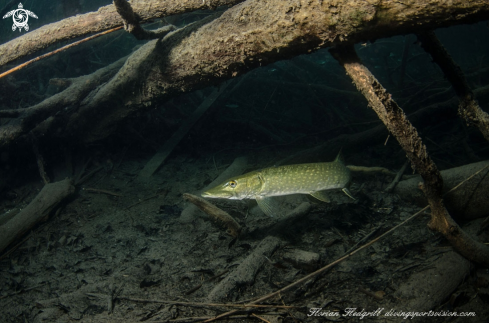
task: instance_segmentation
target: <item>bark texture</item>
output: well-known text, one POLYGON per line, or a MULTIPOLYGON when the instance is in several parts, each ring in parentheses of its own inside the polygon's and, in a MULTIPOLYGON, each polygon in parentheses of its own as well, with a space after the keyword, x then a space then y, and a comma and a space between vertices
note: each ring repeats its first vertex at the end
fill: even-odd
POLYGON ((471 236, 464 232, 452 218, 445 207, 442 197, 443 191, 443 180, 436 166, 429 156, 426 148, 416 130, 409 121, 403 111, 366 67, 361 63, 352 46, 346 45, 330 51, 345 68, 347 73, 352 79, 358 89, 367 99, 371 108, 375 111, 390 132, 395 136, 411 162, 412 167, 420 174, 424 181, 422 187, 431 209, 431 220, 428 225, 431 229, 442 233, 457 251, 468 259, 485 266, 489 266, 489 247, 474 240, 471 236))
POLYGON ((87 141, 95 141, 106 136, 109 129, 140 107, 181 92, 189 91, 204 87, 244 73, 256 67, 343 42, 353 43, 436 27, 489 17, 488 1, 456 1, 433 4, 423 1, 408 1, 401 4, 395 1, 295 1, 269 1, 249 0, 231 8, 219 17, 211 21, 204 20, 180 31, 171 34, 161 41, 155 40, 148 43, 130 58, 120 73, 99 92, 91 105, 80 111, 80 115, 92 115, 99 105, 117 107, 117 114, 109 113, 101 117, 102 122, 89 124, 87 141), (115 97, 119 104, 113 105, 115 97))
MULTIPOLYGON (((34 53, 60 41, 68 40, 90 34, 103 31, 123 25, 123 21, 113 4, 101 7, 98 11, 70 17, 55 23, 48 24, 12 40, 0 46, 0 66, 1 66, 20 58, 34 53)), ((129 1, 140 23, 143 23, 152 19, 159 18, 201 9, 213 9, 219 6, 226 6, 235 4, 244 0, 168 0, 164 1, 148 0, 135 0, 129 1)))
MULTIPOLYGON (((248 0, 229 9, 222 14, 206 18, 185 28, 172 32, 161 40, 151 40, 133 53, 116 75, 101 87, 95 88, 78 105, 71 114, 56 115, 48 120, 37 120, 45 124, 45 130, 53 137, 83 137, 83 142, 93 142, 107 137, 120 122, 136 111, 180 93, 212 85, 247 72, 253 68, 336 44, 351 43, 396 35, 489 18, 489 7, 486 0, 459 0, 447 2, 439 2, 412 0, 402 2, 373 0, 323 1, 290 0, 270 1, 248 0)), ((4 145, 30 129, 14 133, 15 127, 0 129, 0 142, 4 145)), ((151 6, 151 11, 174 13, 176 9, 157 10, 151 6)), ((133 3, 134 11, 140 15, 138 7, 133 3)), ((176 6, 182 10, 189 8, 188 2, 186 6, 176 6)), ((138 2, 148 7, 150 2, 138 2)))

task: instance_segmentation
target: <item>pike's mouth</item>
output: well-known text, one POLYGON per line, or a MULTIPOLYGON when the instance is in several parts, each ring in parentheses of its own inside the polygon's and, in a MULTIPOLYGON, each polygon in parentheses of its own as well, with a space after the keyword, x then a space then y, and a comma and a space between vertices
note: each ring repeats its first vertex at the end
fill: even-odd
POLYGON ((206 192, 201 193, 201 196, 207 198, 228 198, 226 199, 232 198, 233 195, 229 193, 221 193, 215 194, 211 192, 206 191, 206 192))

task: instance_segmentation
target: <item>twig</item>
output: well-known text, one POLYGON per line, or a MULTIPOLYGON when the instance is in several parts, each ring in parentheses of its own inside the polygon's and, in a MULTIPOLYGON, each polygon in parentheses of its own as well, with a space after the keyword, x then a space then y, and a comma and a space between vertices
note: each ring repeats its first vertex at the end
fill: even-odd
POLYGON ((265 322, 269 323, 271 322, 253 313, 251 315, 265 322))
POLYGON ((44 160, 41 154, 40 154, 38 146, 37 141, 36 139, 33 139, 33 150, 36 157, 38 167, 40 175, 43 180, 44 184, 48 184, 50 181, 50 180, 45 170, 44 164, 44 160))
POLYGON ((30 60, 11 69, 1 74, 0 73, 0 78, 4 77, 33 63, 40 60, 53 55, 60 52, 72 47, 76 46, 82 43, 93 39, 101 36, 118 30, 122 28, 122 26, 120 26, 91 36, 75 42, 71 44, 62 47, 58 49, 48 53, 42 55, 30 60))
MULTIPOLYGON (((121 300, 125 300, 137 302, 152 303, 161 303, 166 304, 187 306, 194 307, 226 307, 249 308, 288 308, 292 309, 301 308, 298 306, 271 305, 251 304, 236 304, 214 303, 207 303, 189 302, 175 301, 152 299, 144 299, 128 297, 116 297, 121 300)), ((98 294, 86 293, 88 295, 102 297, 98 294)))
POLYGON ((80 179, 75 181, 75 185, 80 185, 87 180, 92 176, 99 171, 105 167, 102 166, 100 166, 91 171, 86 175, 80 179))
POLYGON ((409 160, 407 160, 398 172, 395 177, 393 181, 388 185, 384 191, 388 193, 392 192, 402 177, 406 169, 409 164, 409 160))
POLYGON ((44 282, 35 286, 20 290, 16 292, 6 295, 4 295, 0 296, 0 299, 6 298, 20 294, 37 288, 43 286, 47 284, 47 282, 44 282))
MULTIPOLYGON (((423 212, 429 208, 429 205, 423 208, 404 221, 400 223, 378 237, 365 244, 348 254, 314 272, 302 278, 291 284, 290 284, 279 290, 266 295, 250 303, 244 305, 245 307, 258 303, 262 302, 304 282, 305 282, 330 268, 347 259, 362 250, 365 249, 373 244, 391 233, 401 226, 415 218, 423 212)), ((233 310, 222 314, 210 319, 204 322, 210 322, 233 314, 237 312, 237 310, 233 310)))
POLYGON ((127 210, 146 201, 157 197, 160 196, 164 198, 168 193, 168 190, 164 190, 164 191, 153 195, 143 199, 127 207, 126 206, 126 211, 127 210))
POLYGON ((347 254, 354 250, 359 244, 364 242, 365 241, 370 237, 376 232, 377 232, 382 225, 380 225, 375 228, 368 234, 360 240, 352 247, 347 251, 344 253, 347 254))
POLYGON ((93 188, 83 188, 84 191, 96 193, 101 193, 114 196, 120 197, 124 196, 123 195, 106 190, 93 188))

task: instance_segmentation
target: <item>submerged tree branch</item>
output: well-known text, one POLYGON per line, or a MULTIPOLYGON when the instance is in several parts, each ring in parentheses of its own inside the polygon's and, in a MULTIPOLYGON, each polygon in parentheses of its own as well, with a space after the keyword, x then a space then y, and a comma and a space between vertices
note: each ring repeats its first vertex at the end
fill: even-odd
POLYGON ((161 38, 165 36, 169 32, 176 29, 176 27, 172 25, 165 26, 155 31, 151 30, 146 30, 139 24, 138 17, 133 10, 129 2, 125 0, 112 0, 115 6, 117 11, 120 15, 124 22, 124 29, 128 32, 132 34, 139 40, 145 40, 161 38))
MULTIPOLYGON (((82 137, 84 142, 92 142, 107 137, 119 123, 133 113, 180 93, 212 85, 247 72, 253 68, 336 44, 351 43, 467 22, 489 18, 489 7, 486 0, 458 0, 436 3, 426 0, 408 0, 401 3, 392 0, 374 1, 347 0, 339 2, 324 1, 249 0, 233 7, 221 14, 206 18, 185 28, 171 32, 161 40, 151 40, 130 56, 124 65, 110 81, 92 91, 71 114, 58 115, 48 120, 38 120, 52 137, 82 137)), ((7 141, 0 140, 1 146, 23 134, 0 128, 0 132, 7 141)))
POLYGON ((470 260, 485 266, 489 266, 489 247, 474 240, 471 236, 464 232, 452 218, 446 209, 442 198, 443 180, 436 166, 429 156, 426 148, 416 130, 409 121, 404 112, 391 97, 391 96, 361 62, 352 46, 341 46, 330 51, 346 70, 347 74, 351 77, 358 89, 367 99, 371 108, 375 111, 387 128, 396 138, 407 155, 414 169, 420 174, 424 181, 423 189, 431 209, 431 220, 428 225, 431 229, 442 233, 458 252, 470 260))
MULTIPOLYGON (((48 24, 14 39, 0 46, 0 66, 1 66, 20 58, 34 53, 58 42, 75 38, 121 26, 123 22, 114 5, 109 5, 99 8, 98 11, 70 17, 55 23, 48 24)), ((167 0, 163 1, 151 0, 132 0, 130 3, 140 24, 150 20, 197 10, 202 9, 214 9, 220 6, 231 6, 244 0, 188 0, 184 1, 178 0, 167 0)))
POLYGON ((489 141, 489 114, 482 110, 474 97, 474 95, 468 84, 466 79, 460 67, 454 62, 449 54, 438 39, 433 31, 429 31, 418 34, 418 38, 421 42, 422 47, 432 56, 435 63, 437 63, 442 70, 446 77, 453 87, 460 99, 459 110, 459 115, 470 125, 475 125, 481 132, 485 138, 485 139, 489 141))

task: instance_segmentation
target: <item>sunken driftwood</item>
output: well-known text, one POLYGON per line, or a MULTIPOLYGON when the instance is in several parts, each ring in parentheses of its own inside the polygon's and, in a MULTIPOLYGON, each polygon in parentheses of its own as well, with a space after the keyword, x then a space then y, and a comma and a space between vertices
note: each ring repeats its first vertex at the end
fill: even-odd
POLYGON ((228 299, 232 298, 232 292, 242 286, 248 286, 253 283, 258 271, 277 248, 284 244, 280 239, 272 236, 268 236, 260 242, 250 255, 240 263, 240 265, 227 276, 217 285, 212 290, 206 299, 211 302, 228 299))
MULTIPOLYGON (((449 193, 444 196, 444 202, 449 212, 457 219, 463 219, 468 220, 487 216, 489 208, 489 200, 486 193, 489 192, 489 160, 440 171, 443 178, 443 192, 445 193, 478 171, 482 170, 481 172, 463 183, 461 188, 449 193)), ((394 192, 404 199, 422 206, 427 204, 426 198, 422 191, 417 186, 422 180, 420 176, 399 182, 394 192)))
POLYGON ((75 188, 69 178, 62 181, 54 183, 46 184, 38 195, 33 200, 31 203, 11 219, 0 227, 0 252, 2 252, 6 247, 26 233, 30 229, 39 222, 47 218, 52 211, 61 203, 75 192, 75 188))
POLYGON ((446 238, 458 252, 468 259, 482 265, 489 266, 489 247, 475 240, 461 229, 447 211, 442 197, 443 191, 443 180, 436 166, 429 156, 426 148, 416 130, 409 121, 404 112, 391 97, 391 96, 362 63, 351 45, 346 45, 331 50, 333 55, 345 69, 347 73, 352 79, 359 91, 366 97, 370 106, 377 114, 392 135, 396 138, 408 157, 414 170, 420 174, 424 182, 422 187, 431 209, 431 220, 428 225, 430 229, 437 231, 443 234, 446 238))
POLYGON ((199 106, 192 114, 189 118, 182 123, 179 128, 163 146, 158 151, 150 160, 140 172, 138 176, 141 179, 146 179, 152 176, 154 172, 156 172, 173 150, 191 129, 193 126, 212 105, 224 91, 229 83, 225 83, 214 90, 199 106))
MULTIPOLYGON (((439 254, 440 251, 432 250, 433 256, 425 260, 423 264, 425 268, 413 274, 397 288, 393 296, 397 299, 403 300, 402 306, 404 311, 427 311, 436 307, 448 299, 453 292, 466 278, 470 273, 472 267, 471 263, 452 250, 446 250, 443 254, 439 254)), ((482 225, 482 218, 471 222, 464 226, 464 230, 473 236, 478 235, 478 232, 482 225)), ((462 186, 452 192, 463 190, 462 186)), ((487 236, 479 238, 483 239, 487 236)))
MULTIPOLYGON (((236 175, 242 174, 248 165, 246 157, 239 157, 234 160, 232 164, 224 170, 221 174, 202 190, 204 191, 213 187, 223 182, 229 178, 236 175)), ((184 223, 190 222, 199 216, 199 211, 196 206, 192 204, 186 207, 181 213, 179 220, 184 223)))
POLYGON ((73 112, 79 103, 96 88, 113 77, 124 63, 127 57, 125 57, 91 74, 69 79, 52 79, 49 83, 62 87, 66 87, 64 90, 33 106, 27 108, 4 110, 0 110, 0 118, 16 118, 7 125, 0 127, 0 146, 9 142, 26 133, 32 133, 37 138, 44 136, 49 134, 49 129, 54 130, 56 121, 62 119, 53 117, 56 114, 62 114, 66 115, 73 112))
POLYGON ((209 215, 212 220, 219 225, 225 228, 227 233, 236 239, 238 237, 241 231, 241 226, 235 221, 233 217, 226 212, 213 205, 202 198, 188 193, 184 193, 183 196, 184 199, 192 203, 205 213, 209 215))
MULTIPOLYGON (((81 106, 71 113, 53 116, 58 122, 50 123, 50 140, 76 136, 86 142, 93 142, 107 137, 119 123, 137 111, 146 109, 157 101, 166 100, 180 93, 199 89, 245 73, 253 68, 339 43, 352 43, 468 22, 474 22, 489 18, 489 8, 486 0, 461 0, 435 3, 427 0, 408 0, 399 5, 397 1, 389 0, 381 3, 356 0, 337 2, 309 2, 248 0, 229 9, 222 14, 217 14, 170 33, 161 40, 151 40, 131 55, 119 72, 108 82, 87 94, 81 106)), ((5 126, 0 145, 4 145, 21 135, 5 126)), ((151 1, 139 1, 145 9, 154 11, 151 1)), ((23 36, 18 41, 29 43, 37 43, 23 36)), ((19 46, 13 48, 9 44, 10 52, 19 52, 19 46)), ((80 28, 78 21, 74 20, 69 24, 80 28)), ((163 12, 161 5, 155 4, 159 11, 163 12)), ((134 11, 139 14, 138 8, 133 4, 134 11)), ((30 32, 28 37, 35 35, 30 32)), ((100 12, 110 12, 105 9, 100 12)))
POLYGON ((417 312, 428 311, 439 305, 450 296, 450 295, 464 280, 470 274, 471 264, 469 261, 453 250, 450 250, 440 256, 434 256, 429 265, 428 269, 420 271, 412 275, 407 281, 400 285, 393 296, 397 299, 403 300, 402 306, 404 311, 415 311, 417 312))

